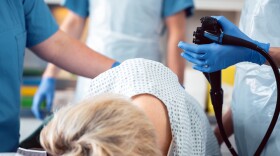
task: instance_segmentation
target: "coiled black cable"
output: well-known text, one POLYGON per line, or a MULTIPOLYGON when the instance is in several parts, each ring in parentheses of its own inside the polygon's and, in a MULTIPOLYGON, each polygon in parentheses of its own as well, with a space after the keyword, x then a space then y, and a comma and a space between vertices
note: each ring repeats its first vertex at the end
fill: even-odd
POLYGON ((273 60, 270 55, 265 52, 265 50, 254 44, 245 40, 235 37, 227 35, 224 35, 222 44, 228 44, 233 45, 240 46, 244 47, 249 48, 258 52, 264 57, 266 58, 272 68, 276 80, 277 90, 277 98, 276 105, 273 117, 267 131, 254 155, 257 156, 259 156, 264 148, 271 135, 274 128, 277 122, 280 111, 280 104, 279 100, 280 94, 279 90, 280 88, 280 76, 277 65, 276 64, 273 60))

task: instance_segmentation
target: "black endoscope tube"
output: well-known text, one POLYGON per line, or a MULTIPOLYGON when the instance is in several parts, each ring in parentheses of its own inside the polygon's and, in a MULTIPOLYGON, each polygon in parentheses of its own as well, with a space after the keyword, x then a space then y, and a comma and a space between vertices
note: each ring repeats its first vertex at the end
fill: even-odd
MULTIPOLYGON (((222 86, 214 88, 213 87, 211 88, 210 93, 212 104, 213 105, 216 118, 217 123, 220 131, 220 133, 224 141, 224 142, 233 156, 238 156, 238 155, 232 146, 226 134, 222 121, 222 117, 223 99, 223 91, 221 87, 222 86)), ((211 86, 213 85, 214 86, 212 82, 215 81, 218 82, 220 82, 220 86, 221 84, 221 71, 216 71, 218 72, 208 73, 213 75, 210 76, 209 82, 212 83, 211 86), (211 82, 211 78, 212 78, 212 80, 211 82), (214 79, 216 79, 216 80, 213 80, 214 79)))
POLYGON ((237 154, 235 150, 232 146, 226 134, 225 130, 223 126, 222 119, 223 98, 223 90, 221 84, 221 71, 215 71, 217 72, 207 73, 203 73, 209 82, 211 86, 210 93, 212 104, 214 108, 214 111, 216 119, 217 124, 219 128, 221 136, 224 141, 224 142, 233 156, 237 156, 237 154))
POLYGON ((273 60, 270 55, 266 53, 263 49, 256 45, 252 43, 242 39, 227 35, 224 35, 222 43, 225 44, 232 45, 241 46, 252 49, 258 52, 263 56, 264 56, 269 63, 272 68, 276 80, 277 88, 277 100, 275 109, 273 117, 266 133, 263 139, 255 153, 254 156, 260 156, 260 155, 264 148, 271 135, 274 128, 277 122, 278 117, 280 112, 280 105, 279 101, 280 93, 279 91, 280 87, 280 76, 277 65, 276 64, 273 60))

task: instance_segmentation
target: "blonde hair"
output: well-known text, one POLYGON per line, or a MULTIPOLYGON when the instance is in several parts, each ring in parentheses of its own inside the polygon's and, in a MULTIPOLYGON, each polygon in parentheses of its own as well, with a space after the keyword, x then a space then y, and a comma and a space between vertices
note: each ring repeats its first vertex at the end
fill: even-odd
POLYGON ((110 94, 106 94, 83 101, 76 105, 67 106, 56 112, 52 121, 41 131, 40 140, 41 144, 47 152, 53 155, 64 155, 79 156, 81 155, 90 156, 157 156, 161 155, 160 151, 156 143, 156 137, 154 128, 144 113, 135 106, 128 100, 120 96, 110 94))

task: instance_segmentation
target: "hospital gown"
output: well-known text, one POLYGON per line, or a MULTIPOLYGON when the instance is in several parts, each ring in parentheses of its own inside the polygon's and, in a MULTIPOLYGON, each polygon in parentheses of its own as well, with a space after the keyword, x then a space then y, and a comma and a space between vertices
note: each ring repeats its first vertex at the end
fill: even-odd
POLYGON ((123 95, 129 98, 141 94, 150 94, 161 100, 165 105, 168 111, 172 134, 172 147, 170 147, 170 154, 175 156, 198 155, 200 156, 205 155, 220 155, 219 147, 206 116, 202 109, 196 100, 185 91, 183 87, 179 84, 177 76, 169 69, 160 63, 154 61, 142 59, 132 59, 124 62, 120 65, 101 74, 91 81, 87 97, 105 93, 115 93, 123 95))

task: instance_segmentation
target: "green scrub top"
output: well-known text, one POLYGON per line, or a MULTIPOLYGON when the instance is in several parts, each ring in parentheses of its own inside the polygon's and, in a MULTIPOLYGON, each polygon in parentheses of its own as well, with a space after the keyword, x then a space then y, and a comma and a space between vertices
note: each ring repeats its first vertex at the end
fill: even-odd
POLYGON ((43 0, 1 0, 0 5, 0 77, 0 87, 1 85, 0 94, 0 152, 13 152, 17 150, 19 141, 19 120, 20 98, 20 89, 23 67, 23 62, 25 47, 31 47, 40 43, 48 38, 58 30, 58 27, 49 10, 43 0))

